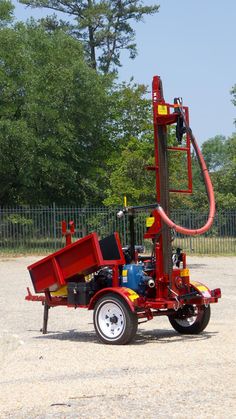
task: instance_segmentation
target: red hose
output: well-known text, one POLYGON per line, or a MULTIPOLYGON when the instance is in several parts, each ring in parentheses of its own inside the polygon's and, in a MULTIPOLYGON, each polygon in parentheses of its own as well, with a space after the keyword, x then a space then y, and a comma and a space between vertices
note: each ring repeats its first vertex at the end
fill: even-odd
POLYGON ((189 235, 195 235, 202 234, 209 230, 213 222, 215 213, 215 203, 213 187, 203 156, 192 132, 186 121, 185 116, 181 108, 179 108, 183 118, 186 128, 186 129, 189 134, 200 165, 204 180, 208 197, 209 205, 209 212, 208 219, 205 225, 198 229, 189 229, 176 224, 169 218, 163 209, 160 205, 156 208, 158 212, 165 224, 166 224, 171 228, 182 234, 189 235))

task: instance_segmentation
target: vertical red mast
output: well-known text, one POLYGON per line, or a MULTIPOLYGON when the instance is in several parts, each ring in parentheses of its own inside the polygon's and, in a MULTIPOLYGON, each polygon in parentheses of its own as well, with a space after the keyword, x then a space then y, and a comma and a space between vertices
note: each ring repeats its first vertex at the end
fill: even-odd
MULTIPOLYGON (((154 137, 154 145, 155 165, 146 169, 155 170, 156 184, 156 200, 168 218, 170 215, 169 192, 173 192, 192 193, 191 153, 191 144, 189 132, 184 131, 179 134, 180 138, 180 142, 178 146, 168 146, 167 131, 167 126, 178 123, 181 119, 180 106, 188 123, 188 108, 182 106, 178 99, 175 104, 169 104, 165 102, 163 93, 162 82, 159 76, 154 76, 152 86, 153 115, 154 137), (187 182, 187 187, 183 189, 169 189, 169 182, 168 156, 168 151, 182 152, 186 154, 187 182), (186 132, 185 145, 181 147, 182 134, 186 132)), ((172 288, 172 281, 173 273, 171 235, 171 227, 163 219, 160 215, 159 210, 154 210, 153 213, 155 220, 154 224, 150 227, 145 235, 145 238, 151 238, 155 244, 156 269, 157 277, 157 298, 167 298, 168 289, 172 288)))

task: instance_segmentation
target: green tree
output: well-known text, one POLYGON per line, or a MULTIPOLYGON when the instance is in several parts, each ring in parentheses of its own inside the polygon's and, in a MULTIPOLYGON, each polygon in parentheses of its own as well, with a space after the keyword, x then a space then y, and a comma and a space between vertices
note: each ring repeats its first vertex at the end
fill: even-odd
POLYGON ((147 203, 155 202, 155 187, 153 175, 149 172, 145 170, 145 166, 153 162, 153 146, 152 142, 145 140, 139 140, 134 137, 129 139, 126 145, 122 149, 118 157, 117 155, 110 159, 108 167, 110 172, 109 181, 109 186, 106 191, 107 196, 103 203, 106 205, 123 205, 123 199, 125 195, 128 200, 128 205, 146 204, 147 203))
POLYGON ((224 136, 218 135, 213 138, 211 138, 203 143, 202 146, 202 152, 204 156, 204 158, 208 168, 208 170, 212 171, 216 171, 223 167, 226 164, 227 160, 227 154, 225 145, 226 139, 224 136))
MULTIPOLYGON (((236 105, 236 84, 232 87, 231 92, 232 98, 232 102, 234 105, 235 107, 236 105)), ((236 126, 236 118, 234 121, 234 122, 236 126)))
POLYGON ((151 101, 146 98, 147 90, 145 86, 131 83, 118 85, 113 91, 111 97, 112 102, 110 118, 111 139, 114 145, 113 150, 107 163, 108 167, 108 173, 105 203, 107 205, 111 205, 115 204, 122 205, 124 195, 127 196, 129 205, 148 202, 155 196, 155 189, 151 173, 145 170, 145 166, 153 164, 153 156, 154 150, 152 128, 152 116, 151 101))
POLYGON ((0 3, 0 29, 6 26, 13 21, 14 7, 10 0, 1 0, 0 3))
POLYGON ((215 192, 216 202, 218 208, 223 209, 234 209, 236 205, 236 138, 236 134, 233 134, 232 136, 226 139, 224 136, 217 136, 212 138, 203 143, 202 147, 202 151, 208 165, 210 172, 215 192))
MULTIPOLYGON (((123 49, 128 50, 131 58, 135 58, 137 51, 135 41, 135 31, 132 26, 132 22, 138 22, 142 20, 144 16, 156 13, 159 9, 159 5, 149 6, 143 6, 143 0, 88 0, 84 1, 80 0, 65 1, 59 0, 20 0, 20 2, 27 5, 35 8, 39 7, 65 13, 67 17, 74 18, 73 23, 70 21, 67 25, 71 34, 83 43, 90 65, 95 69, 99 67, 105 74, 121 65, 120 58, 120 54, 123 49)), ((50 28, 57 27, 58 23, 55 15, 50 18, 47 18, 46 22, 50 28)), ((60 24, 65 25, 62 21, 60 24)))
POLYGON ((32 173, 31 172, 34 152, 32 138, 34 134, 27 125, 26 121, 22 120, 23 119, 15 120, 6 119, 0 118, 0 156, 1 160, 0 173, 0 201, 1 205, 13 205, 19 202, 19 197, 27 193, 27 188, 29 188, 29 184, 32 173))
POLYGON ((97 202, 103 198, 103 185, 105 169, 105 161, 110 152, 110 145, 107 117, 110 105, 108 93, 111 80, 96 74, 84 61, 82 48, 79 42, 67 35, 61 29, 48 34, 42 27, 32 21, 26 25, 21 23, 12 28, 5 28, 0 31, 0 128, 0 158, 3 163, 0 167, 0 199, 2 205, 17 203, 47 204, 53 201, 60 203, 77 203, 81 204, 97 202))

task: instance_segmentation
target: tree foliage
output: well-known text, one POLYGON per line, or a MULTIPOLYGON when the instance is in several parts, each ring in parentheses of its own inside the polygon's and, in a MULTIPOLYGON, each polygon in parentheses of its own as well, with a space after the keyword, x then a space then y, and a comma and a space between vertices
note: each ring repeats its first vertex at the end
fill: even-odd
MULTIPOLYGON (((137 53, 135 38, 135 31, 132 26, 132 22, 138 22, 142 20, 144 16, 156 13, 159 9, 159 5, 149 6, 143 6, 143 0, 74 0, 70 1, 60 0, 20 0, 20 2, 29 6, 34 7, 46 8, 58 12, 65 13, 67 18, 73 18, 73 21, 66 22, 69 32, 75 37, 83 43, 90 65, 95 69, 99 67, 105 74, 121 65, 120 56, 121 51, 125 49, 129 51, 130 58, 134 58, 137 53)), ((55 15, 43 21, 51 28, 58 27, 58 22, 55 15)), ((60 21, 60 25, 65 26, 65 22, 60 21)))
POLYGON ((110 105, 107 92, 110 81, 98 75, 85 64, 81 44, 59 30, 49 34, 33 21, 27 25, 19 24, 12 28, 5 28, 0 33, 0 52, 1 56, 0 69, 0 158, 4 163, 0 169, 1 188, 0 197, 2 204, 31 202, 32 203, 47 203, 54 200, 59 203, 76 202, 85 203, 87 195, 99 200, 102 179, 98 188, 99 178, 104 179, 104 168, 101 162, 109 153, 109 141, 107 125, 107 116, 110 105))
POLYGON ((117 204, 122 206, 124 194, 126 195, 130 204, 149 202, 155 197, 155 191, 153 187, 153 177, 145 170, 145 166, 153 163, 153 156, 154 150, 152 128, 152 116, 151 101, 146 98, 147 90, 146 86, 134 84, 131 82, 128 84, 117 85, 112 94, 113 105, 111 112, 112 130, 111 134, 114 139, 114 149, 108 161, 108 181, 104 203, 107 205, 117 204))
MULTIPOLYGON (((232 98, 232 102, 234 105, 235 107, 236 105, 236 84, 232 87, 231 92, 232 98)), ((234 121, 234 122, 236 126, 236 117, 234 121)))
MULTIPOLYGON (((124 195, 128 196, 128 204, 140 204, 153 202, 155 198, 155 184, 154 173, 145 171, 145 166, 154 164, 154 151, 151 102, 146 87, 132 82, 118 84, 113 74, 103 74, 94 70, 84 58, 84 44, 68 34, 68 26, 55 23, 51 31, 48 24, 31 20, 25 24, 21 23, 12 24, 13 8, 9 0, 3 0, 0 5, 0 157, 0 205, 29 204, 58 204, 101 205, 122 204, 124 195)), ((201 146, 213 181, 218 208, 236 208, 236 134, 228 138, 217 136, 208 140, 201 146)), ((195 157, 193 156, 194 195, 190 196, 171 194, 171 208, 184 208, 207 209, 207 199, 201 174, 195 157)), ((186 160, 173 152, 170 161, 171 188, 184 188, 186 177, 186 160)), ((175 146, 175 134, 170 130, 169 143, 175 146)), ((93 5, 107 6, 111 3, 92 2, 93 5)), ((67 7, 74 5, 80 2, 62 2, 67 7)), ((127 7, 138 3, 128 1, 123 4, 127 7)), ((109 67, 116 63, 111 60, 109 67)))
POLYGON ((236 134, 226 139, 224 136, 217 136, 208 140, 202 144, 202 148, 203 154, 208 164, 215 192, 217 207, 222 209, 235 208, 236 204, 236 134))
POLYGON ((14 13, 14 7, 10 0, 1 0, 0 5, 0 29, 6 26, 13 21, 14 13))
POLYGON ((111 179, 120 157, 131 140, 137 142, 139 151, 150 133, 150 101, 145 98, 147 88, 133 83, 117 85, 111 76, 103 76, 98 74, 85 63, 81 43, 69 36, 60 28, 51 32, 47 31, 44 26, 32 20, 26 24, 20 23, 12 27, 4 28, 0 33, 0 52, 1 56, 0 71, 0 157, 3 162, 0 168, 0 199, 2 205, 25 204, 47 204, 54 201, 58 204, 100 204, 106 198, 110 197, 111 179))
POLYGON ((143 140, 141 141, 134 137, 129 139, 126 145, 121 150, 120 154, 110 159, 108 167, 110 172, 109 181, 109 186, 106 191, 107 198, 103 201, 107 205, 123 205, 123 197, 126 196, 128 200, 128 205, 134 205, 155 202, 155 190, 153 181, 153 177, 149 172, 145 171, 145 166, 152 161, 153 150, 153 146, 152 142, 143 140))

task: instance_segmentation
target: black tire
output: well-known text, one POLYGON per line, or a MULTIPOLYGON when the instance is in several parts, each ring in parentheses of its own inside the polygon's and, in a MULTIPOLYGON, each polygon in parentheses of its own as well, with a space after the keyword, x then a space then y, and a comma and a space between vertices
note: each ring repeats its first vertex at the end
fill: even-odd
POLYGON ((119 345, 123 345, 128 343, 132 341, 135 336, 137 331, 138 321, 136 313, 133 313, 128 305, 123 298, 114 294, 110 293, 100 298, 97 302, 94 309, 93 320, 96 333, 99 340, 104 343, 108 344, 119 345))
POLYGON ((187 306, 183 308, 178 310, 175 315, 169 316, 169 320, 173 328, 178 332, 182 334, 198 334, 202 332, 207 326, 209 322, 211 313, 210 305, 206 306, 187 306), (191 309, 195 313, 191 317, 191 309), (188 316, 187 313, 186 307, 187 307, 189 314, 188 316))

